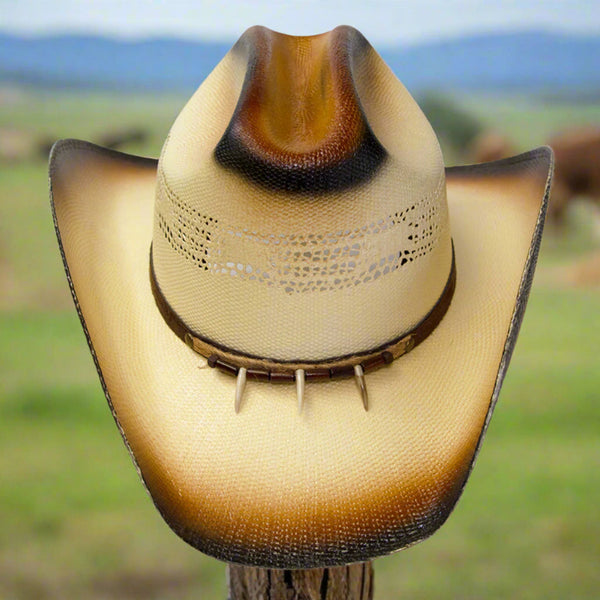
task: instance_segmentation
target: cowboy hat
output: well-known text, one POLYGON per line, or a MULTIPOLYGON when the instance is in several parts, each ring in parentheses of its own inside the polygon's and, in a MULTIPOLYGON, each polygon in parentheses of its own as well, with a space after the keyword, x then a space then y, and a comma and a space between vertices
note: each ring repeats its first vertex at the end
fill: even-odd
POLYGON ((498 396, 523 315, 537 257, 548 195, 552 157, 547 147, 494 163, 445 169, 436 136, 413 99, 365 39, 353 28, 340 27, 324 35, 293 38, 262 28, 249 29, 194 94, 173 125, 158 161, 119 153, 81 141, 65 140, 54 145, 50 161, 51 196, 57 235, 73 297, 113 415, 143 481, 163 518, 187 543, 221 560, 264 567, 305 568, 362 561, 406 547, 430 535, 445 521, 465 485, 498 396))

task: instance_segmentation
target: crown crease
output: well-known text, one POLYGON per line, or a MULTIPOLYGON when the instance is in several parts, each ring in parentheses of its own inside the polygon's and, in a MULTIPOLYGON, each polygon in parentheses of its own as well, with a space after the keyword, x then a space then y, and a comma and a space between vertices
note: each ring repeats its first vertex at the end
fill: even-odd
POLYGON ((231 120, 215 151, 215 158, 220 165, 243 175, 255 183, 275 190, 317 193, 347 188, 370 179, 385 159, 386 152, 367 123, 354 82, 354 63, 368 53, 371 47, 359 32, 349 27, 339 27, 328 33, 306 37, 295 37, 277 33, 262 27, 255 27, 246 32, 234 48, 234 52, 243 53, 247 61, 247 68, 239 100, 231 120))

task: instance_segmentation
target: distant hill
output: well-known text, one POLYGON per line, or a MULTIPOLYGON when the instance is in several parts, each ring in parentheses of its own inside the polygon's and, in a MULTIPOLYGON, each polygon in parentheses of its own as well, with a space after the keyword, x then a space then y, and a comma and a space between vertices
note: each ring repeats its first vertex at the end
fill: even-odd
POLYGON ((195 88, 207 75, 229 49, 232 44, 224 43, 191 42, 173 39, 154 39, 131 42, 91 36, 19 37, 0 33, 0 79, 54 86, 148 89, 172 89, 195 88))
POLYGON ((474 89, 542 91, 561 91, 569 88, 584 89, 600 89, 600 36, 592 37, 570 36, 538 32, 474 36, 391 51, 385 58, 397 74, 411 87, 419 89, 445 87, 460 89, 474 89), (405 72, 406 78, 400 75, 405 72))
MULTIPOLYGON (((538 32, 521 32, 474 36, 412 46, 383 49, 380 53, 407 87, 413 91, 433 88, 544 91, 562 92, 574 88, 578 90, 600 89, 600 37, 581 37, 538 32)), ((179 90, 196 88, 229 49, 232 43, 191 42, 174 39, 151 39, 140 41, 125 41, 89 36, 21 37, 0 33, 0 80, 49 86, 58 86, 130 89, 179 90)))

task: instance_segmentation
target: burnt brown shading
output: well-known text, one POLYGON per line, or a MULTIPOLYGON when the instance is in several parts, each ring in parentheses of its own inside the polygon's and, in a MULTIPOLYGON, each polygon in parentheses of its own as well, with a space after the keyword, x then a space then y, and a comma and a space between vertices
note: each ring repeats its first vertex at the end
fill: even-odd
POLYGON ((214 153, 216 160, 220 165, 243 175, 258 184, 278 191, 316 193, 344 189, 363 182, 373 176, 385 159, 387 153, 368 125, 357 92, 354 79, 356 63, 369 51, 370 45, 359 32, 349 27, 339 27, 328 33, 306 37, 295 37, 277 33, 262 27, 254 27, 247 31, 232 50, 247 59, 247 70, 238 102, 230 122, 214 153))

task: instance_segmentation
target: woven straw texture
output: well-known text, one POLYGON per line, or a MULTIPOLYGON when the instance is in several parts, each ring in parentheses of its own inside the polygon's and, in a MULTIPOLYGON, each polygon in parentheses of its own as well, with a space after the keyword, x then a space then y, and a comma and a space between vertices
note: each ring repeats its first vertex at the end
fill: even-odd
POLYGON ((468 477, 515 342, 535 264, 547 198, 551 154, 546 148, 497 163, 447 171, 445 179, 438 146, 419 110, 371 49, 366 49, 370 74, 358 77, 367 119, 389 156, 373 180, 339 194, 330 191, 320 198, 291 197, 247 182, 216 165, 209 152, 225 130, 239 90, 239 57, 229 55, 200 89, 175 124, 159 164, 76 141, 62 141, 53 149, 50 172, 55 222, 72 291, 111 409, 145 484, 162 516, 183 539, 206 553, 231 562, 283 568, 325 566, 365 560, 403 548, 430 535, 446 520, 468 477), (371 408, 365 412, 352 379, 307 385, 304 411, 298 415, 294 386, 249 382, 240 414, 234 412, 235 379, 210 368, 167 327, 153 301, 148 274, 150 245, 154 244, 160 268, 158 278, 173 304, 201 331, 241 350, 287 358, 342 354, 390 339, 428 312, 448 277, 451 238, 455 246, 457 276, 456 293, 442 322, 420 347, 367 377, 371 408), (387 273, 384 268, 398 263, 388 248, 406 243, 412 223, 435 222, 429 251, 387 273), (210 257, 206 269, 190 256, 199 252, 201 238, 191 240, 190 228, 198 226, 210 257), (313 258, 321 251, 316 273, 305 279, 298 275, 306 265, 295 242, 313 258), (404 222, 398 214, 413 211, 420 215, 404 222), (366 281, 372 263, 381 275, 366 281), (334 259, 324 250, 339 249, 334 259))

